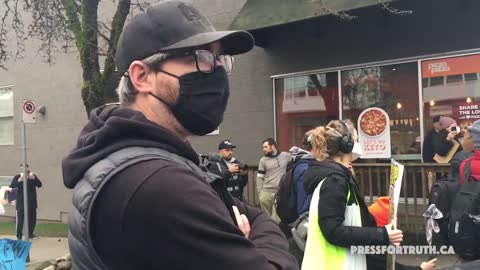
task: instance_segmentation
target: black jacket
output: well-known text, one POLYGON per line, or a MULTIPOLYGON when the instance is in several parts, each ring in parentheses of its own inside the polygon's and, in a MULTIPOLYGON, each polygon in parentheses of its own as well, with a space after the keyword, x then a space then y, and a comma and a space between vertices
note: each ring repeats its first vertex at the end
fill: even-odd
MULTIPOLYGON (((132 165, 113 177, 102 190, 94 204, 90 226, 93 239, 93 245, 101 258, 110 269, 254 269, 297 269, 295 260, 288 252, 288 244, 282 233, 271 219, 261 211, 234 200, 240 211, 246 215, 250 222, 251 228, 250 238, 246 239, 233 221, 225 204, 214 190, 202 178, 176 163, 159 160, 151 160, 132 165)), ((129 146, 140 146, 160 148, 184 157, 198 164, 198 156, 189 144, 181 140, 169 131, 146 119, 142 113, 126 108, 108 106, 93 111, 89 122, 82 131, 76 147, 63 162, 64 184, 69 188, 73 188, 88 168, 111 153, 129 146)))
MULTIPOLYGON (((229 170, 228 166, 225 160, 223 159, 219 162, 211 162, 207 165, 207 169, 211 172, 215 174, 220 176, 224 181, 225 188, 229 191, 231 195, 239 199, 243 199, 243 194, 244 188, 248 181, 248 175, 241 175, 238 173, 232 174, 229 170)), ((234 159, 231 163, 240 164, 239 160, 234 159)))
MULTIPOLYGON (((304 187, 306 192, 312 193, 318 185, 322 179, 325 179, 320 190, 320 198, 318 207, 319 219, 319 225, 326 240, 332 244, 337 246, 348 247, 354 246, 389 245, 388 235, 385 227, 377 227, 374 218, 370 213, 357 184, 349 169, 339 163, 329 160, 325 161, 311 164, 305 173, 304 178, 304 187), (350 205, 357 198, 361 213, 362 227, 344 226, 343 224, 346 207, 347 195, 350 188, 350 205)), ((367 255, 367 267, 369 270, 386 269, 386 255, 367 255)), ((419 269, 419 267, 413 267, 396 264, 397 269, 419 269)))
MULTIPOLYGON (((431 130, 427 135, 424 140, 422 154, 423 162, 430 163, 434 162, 433 157, 437 154, 441 156, 446 156, 452 147, 453 143, 447 140, 448 133, 445 131, 436 132, 435 130, 431 130)), ((458 152, 462 150, 462 147, 460 146, 457 151, 458 152)))
POLYGON ((24 210, 24 196, 23 183, 28 180, 28 187, 27 185, 28 195, 28 203, 29 209, 37 209, 37 193, 36 188, 40 188, 42 185, 42 183, 38 177, 34 174, 34 178, 25 180, 25 179, 21 182, 18 181, 20 174, 14 176, 10 185, 11 188, 17 188, 16 210, 24 210))

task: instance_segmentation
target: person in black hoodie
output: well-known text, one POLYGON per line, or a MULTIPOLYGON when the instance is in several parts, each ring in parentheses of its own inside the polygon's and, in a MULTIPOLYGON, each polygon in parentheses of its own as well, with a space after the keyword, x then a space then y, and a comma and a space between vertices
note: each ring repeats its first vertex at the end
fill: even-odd
POLYGON ((198 156, 187 140, 190 135, 204 135, 216 129, 222 120, 229 96, 228 77, 233 61, 230 55, 244 53, 252 49, 254 42, 250 34, 243 31, 216 32, 211 23, 190 4, 182 1, 161 1, 133 17, 120 37, 116 54, 117 69, 123 76, 117 89, 121 105, 107 105, 91 112, 90 119, 81 132, 76 146, 62 162, 65 187, 74 189, 74 209, 69 216, 69 243, 74 269, 227 269, 231 270, 258 269, 298 269, 294 257, 288 253, 288 243, 278 227, 271 218, 260 210, 249 206, 212 187, 198 170, 189 169, 179 162, 162 159, 151 159, 132 164, 112 176, 108 182, 90 186, 85 179, 102 179, 103 175, 91 175, 87 172, 110 164, 106 158, 117 152, 131 147, 163 150, 191 164, 199 164, 198 156), (91 211, 84 210, 86 202, 90 204, 91 211), (226 199, 235 206, 227 207, 226 199), (91 191, 82 193, 87 187, 91 191))
MULTIPOLYGON (((353 246, 379 246, 392 244, 399 245, 403 238, 402 231, 392 228, 393 222, 384 227, 376 227, 375 219, 369 212, 358 185, 349 167, 351 162, 354 143, 351 132, 345 123, 338 120, 334 120, 324 127, 319 127, 314 130, 311 140, 314 154, 321 162, 311 165, 305 173, 304 180, 304 190, 313 194, 310 210, 310 219, 307 243, 302 269, 322 269, 332 264, 339 265, 347 265, 353 261, 357 263, 355 269, 381 270, 386 269, 386 255, 369 255, 365 257, 345 256, 340 262, 337 256, 329 254, 330 250, 346 249, 340 252, 349 253, 348 249, 353 246), (350 219, 347 210, 352 211, 354 216, 359 215, 361 220, 350 219), (324 246, 324 250, 316 250, 320 246, 324 246), (315 228, 319 228, 319 233, 315 233, 315 228), (319 220, 311 220, 317 216, 319 220), (318 223, 312 225, 312 221, 318 223), (321 244, 317 245, 313 242, 321 244)), ((435 259, 416 267, 396 264, 396 269, 432 269, 435 264, 435 259)))

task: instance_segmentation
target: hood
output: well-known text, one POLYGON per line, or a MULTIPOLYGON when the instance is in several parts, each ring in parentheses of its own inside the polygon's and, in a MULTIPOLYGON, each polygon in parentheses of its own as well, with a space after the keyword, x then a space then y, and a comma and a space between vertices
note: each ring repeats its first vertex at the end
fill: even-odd
POLYGON ((338 176, 343 178, 347 178, 352 176, 351 171, 346 167, 341 164, 331 160, 325 160, 320 162, 311 164, 307 170, 304 175, 304 188, 307 193, 312 193, 318 185, 320 181, 327 177, 334 175, 338 175, 338 176))
POLYGON ((88 169, 97 162, 103 159, 112 153, 127 147, 151 147, 163 149, 191 160, 197 164, 199 163, 198 156, 187 141, 186 143, 168 130, 147 119, 141 112, 116 105, 106 105, 93 110, 90 115, 90 120, 82 130, 75 147, 70 153, 62 162, 64 185, 72 190, 88 169))
POLYGON ((314 158, 311 154, 311 153, 299 147, 295 146, 294 146, 289 149, 289 153, 292 155, 292 159, 293 161, 297 161, 301 159, 314 159, 314 158))
POLYGON ((473 156, 473 154, 472 152, 464 151, 460 151, 455 154, 450 162, 450 166, 452 177, 456 178, 459 176, 460 168, 461 163, 466 159, 467 159, 473 156))

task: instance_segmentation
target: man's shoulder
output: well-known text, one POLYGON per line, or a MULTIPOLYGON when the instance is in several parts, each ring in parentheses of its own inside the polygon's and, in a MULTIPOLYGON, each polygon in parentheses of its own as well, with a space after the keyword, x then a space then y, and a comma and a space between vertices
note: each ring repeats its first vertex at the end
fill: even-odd
MULTIPOLYGON (((148 177, 158 172, 163 173, 168 173, 174 171, 178 176, 189 175, 193 175, 202 178, 194 169, 190 168, 185 164, 180 163, 175 161, 162 159, 153 159, 139 162, 132 165, 124 169, 123 172, 127 171, 135 174, 139 176, 143 176, 148 177)), ((163 177, 171 177, 169 176, 160 175, 163 177)))
MULTIPOLYGON (((196 186, 202 188, 207 187, 208 183, 196 172, 177 162, 158 159, 139 162, 128 167, 117 173, 104 187, 101 192, 101 197, 113 199, 119 204, 125 204, 135 198, 147 198, 152 202, 165 200, 158 194, 178 194, 192 186, 196 186)), ((102 200, 104 204, 111 204, 102 200)))
POLYGON ((270 158, 266 156, 262 156, 259 161, 260 162, 264 162, 270 158))

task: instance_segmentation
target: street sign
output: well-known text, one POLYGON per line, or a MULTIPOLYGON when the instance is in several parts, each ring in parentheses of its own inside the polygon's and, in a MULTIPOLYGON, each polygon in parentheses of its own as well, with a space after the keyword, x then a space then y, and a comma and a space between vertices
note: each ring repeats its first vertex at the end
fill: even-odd
POLYGON ((35 124, 36 122, 36 106, 34 101, 32 100, 23 100, 22 103, 22 122, 25 124, 35 124))

